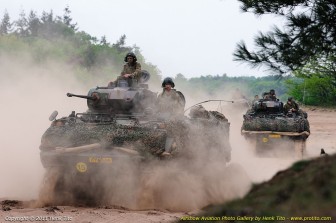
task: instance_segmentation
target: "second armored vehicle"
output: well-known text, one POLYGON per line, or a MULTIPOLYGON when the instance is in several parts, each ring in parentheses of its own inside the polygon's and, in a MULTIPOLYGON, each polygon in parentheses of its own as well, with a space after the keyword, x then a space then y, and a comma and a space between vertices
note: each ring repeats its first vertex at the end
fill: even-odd
POLYGON ((261 99, 254 102, 251 109, 249 109, 243 117, 244 118, 241 132, 254 146, 258 153, 266 152, 272 149, 280 151, 285 150, 295 151, 296 154, 301 157, 304 155, 306 147, 306 139, 309 137, 310 133, 309 123, 307 117, 307 113, 301 110, 296 113, 292 113, 284 114, 282 101, 266 99, 261 99))

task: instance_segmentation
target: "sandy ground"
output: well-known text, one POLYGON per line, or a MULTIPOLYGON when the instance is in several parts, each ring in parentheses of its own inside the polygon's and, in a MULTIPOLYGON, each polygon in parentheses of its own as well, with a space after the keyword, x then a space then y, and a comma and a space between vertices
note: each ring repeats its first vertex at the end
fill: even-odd
POLYGON ((327 153, 336 153, 336 135, 335 131, 336 125, 336 111, 331 109, 318 109, 312 108, 314 109, 307 109, 312 133, 310 138, 309 136, 307 152, 311 156, 315 156, 319 154, 321 148, 325 149, 327 153))
MULTIPOLYGON (((59 206, 55 207, 33 208, 34 201, 27 201, 11 202, 7 200, 14 200, 15 198, 10 195, 0 198, 2 202, 0 212, 0 222, 36 222, 40 221, 49 222, 76 222, 85 223, 96 222, 100 223, 107 222, 172 222, 177 220, 182 216, 190 215, 197 212, 197 210, 188 213, 182 212, 171 212, 164 210, 145 210, 137 211, 115 206, 90 208, 86 207, 59 206)), ((286 168, 296 161, 296 158, 266 158, 256 157, 239 133, 241 122, 242 113, 235 113, 227 116, 231 122, 231 144, 233 148, 232 157, 232 162, 240 164, 245 170, 254 183, 261 182, 269 179, 278 171, 286 168)), ((329 109, 306 108, 311 128, 311 135, 308 139, 307 144, 307 159, 319 156, 320 149, 324 148, 326 152, 331 154, 336 152, 336 111, 329 109)))
POLYGON ((111 207, 89 208, 63 206, 59 207, 39 208, 25 208, 21 206, 17 206, 9 211, 1 211, 1 222, 20 222, 19 218, 24 219, 22 222, 26 221, 31 222, 37 222, 41 221, 46 222, 70 222, 91 223, 95 222, 99 223, 108 222, 138 222, 142 223, 149 222, 173 222, 179 219, 179 217, 187 214, 179 213, 172 213, 164 211, 154 210, 135 211, 127 210, 123 208, 111 207))

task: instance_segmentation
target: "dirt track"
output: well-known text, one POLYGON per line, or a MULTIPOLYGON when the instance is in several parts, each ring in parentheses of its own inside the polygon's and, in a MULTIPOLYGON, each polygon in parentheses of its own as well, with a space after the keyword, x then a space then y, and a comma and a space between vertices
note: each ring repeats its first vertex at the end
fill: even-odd
MULTIPOLYGON (((86 223, 95 222, 170 222, 178 220, 182 216, 189 215, 192 213, 172 212, 161 210, 150 210, 134 211, 119 207, 99 207, 95 208, 60 206, 56 207, 32 208, 34 201, 14 202, 6 202, 2 197, 2 208, 0 212, 0 222, 20 222, 20 219, 26 221, 23 217, 26 217, 28 222, 33 222, 44 219, 44 222, 77 222, 86 223), (20 218, 15 220, 13 217, 20 218), (34 216, 35 220, 31 220, 34 216)), ((232 158, 233 162, 241 164, 243 166, 253 182, 260 182, 268 179, 273 176, 276 172, 287 167, 297 160, 293 159, 269 158, 258 158, 249 152, 247 146, 240 135, 236 134, 240 127, 237 121, 235 126, 233 123, 231 130, 231 142, 233 149, 232 158)), ((307 147, 307 158, 319 156, 320 149, 324 148, 326 152, 331 154, 336 152, 336 111, 329 109, 315 109, 307 108, 311 129, 311 135, 308 140, 307 147)), ((235 119, 235 117, 229 117, 229 120, 235 119)), ((5 199, 14 199, 10 197, 5 199)))

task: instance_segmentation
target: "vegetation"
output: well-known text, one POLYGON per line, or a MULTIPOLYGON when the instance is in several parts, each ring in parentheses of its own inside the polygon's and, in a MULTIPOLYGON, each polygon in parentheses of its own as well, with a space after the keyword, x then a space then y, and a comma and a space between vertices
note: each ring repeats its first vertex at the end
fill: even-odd
MULTIPOLYGON (((283 0, 268 1, 258 0, 238 0, 243 3, 242 10, 246 12, 251 11, 257 15, 270 14, 274 14, 283 17, 286 21, 284 31, 275 26, 272 31, 266 34, 260 33, 257 37, 255 41, 257 48, 257 52, 251 52, 247 50, 246 46, 243 42, 238 45, 235 55, 236 60, 247 62, 254 66, 265 65, 271 69, 282 74, 302 67, 312 60, 318 61, 321 58, 329 58, 336 55, 336 27, 335 23, 336 13, 336 2, 333 0, 291 0, 293 1, 283 0)), ((336 73, 334 69, 334 76, 336 73)))
MULTIPOLYGON (((318 219, 316 217, 329 217, 329 219, 324 219, 323 222, 327 222, 336 217, 335 211, 336 193, 334 189, 336 185, 336 177, 335 179, 336 167, 335 163, 336 155, 317 158, 313 160, 300 161, 296 163, 289 169, 279 172, 270 180, 260 184, 254 185, 248 194, 244 198, 235 200, 226 204, 209 207, 200 215, 204 217, 208 216, 217 217, 221 220, 215 222, 234 222, 221 217, 224 216, 235 217, 235 222, 246 222, 242 216, 253 216, 253 223, 258 221, 255 216, 265 219, 259 219, 260 222, 286 222, 303 221, 304 216, 308 220, 316 222, 323 219, 318 219), (281 216, 281 218, 276 218, 276 216, 281 216)), ((179 222, 203 222, 202 221, 181 221, 179 222)))
MULTIPOLYGON (((299 78, 295 80, 288 80, 287 85, 289 88, 289 92, 296 98, 300 98, 303 103, 310 105, 323 105, 325 106, 336 105, 336 73, 332 73, 336 71, 336 63, 331 60, 323 61, 320 60, 319 62, 314 61, 309 63, 302 68, 295 71, 294 75, 299 78)), ((332 60, 336 61, 335 59, 332 60)))
POLYGON ((336 105, 336 31, 336 2, 332 0, 291 0, 293 1, 281 0, 267 1, 261 0, 239 0, 242 4, 241 9, 245 12, 250 11, 257 15, 272 14, 282 17, 287 21, 282 31, 279 27, 274 27, 273 30, 265 34, 260 32, 255 41, 256 51, 249 51, 244 42, 239 43, 234 54, 235 60, 246 62, 253 67, 264 66, 281 75, 291 73, 301 81, 289 81, 288 85, 290 89, 289 93, 294 95, 306 104, 317 105, 336 105))
POLYGON ((275 76, 256 77, 252 76, 242 77, 228 77, 226 74, 213 76, 210 75, 206 76, 202 76, 198 78, 194 78, 186 79, 182 74, 178 74, 175 79, 175 82, 178 83, 178 88, 183 89, 189 92, 193 92, 194 90, 206 92, 210 95, 217 96, 220 94, 224 94, 229 95, 237 90, 238 90, 248 99, 253 99, 255 94, 261 96, 262 93, 270 91, 270 89, 275 89, 276 93, 279 98, 284 100, 287 96, 287 89, 286 80, 291 79, 290 77, 285 77, 281 79, 275 76))
POLYGON ((108 81, 114 79, 120 72, 124 63, 124 57, 128 51, 132 51, 137 55, 138 61, 142 64, 142 68, 149 71, 152 75, 152 81, 160 82, 160 72, 156 66, 146 62, 144 57, 141 53, 139 47, 135 46, 130 47, 125 45, 126 36, 124 34, 115 44, 110 44, 103 35, 100 40, 83 31, 78 31, 76 23, 72 23, 71 12, 68 7, 64 9, 64 16, 54 16, 53 12, 43 12, 40 17, 32 10, 27 17, 23 10, 17 21, 11 22, 9 14, 5 12, 0 24, 0 55, 20 55, 27 52, 32 59, 38 64, 42 64, 49 60, 58 61, 72 66, 77 76, 79 81, 86 82, 90 80, 99 78, 108 81))

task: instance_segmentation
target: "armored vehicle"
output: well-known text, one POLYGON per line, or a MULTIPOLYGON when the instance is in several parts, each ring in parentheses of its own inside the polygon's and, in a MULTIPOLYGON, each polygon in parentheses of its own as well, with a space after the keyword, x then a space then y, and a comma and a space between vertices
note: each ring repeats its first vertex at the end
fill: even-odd
MULTIPOLYGON (((145 83, 149 78, 149 74, 144 71, 140 81, 119 79, 105 87, 98 87, 90 89, 87 95, 79 95, 68 93, 67 97, 76 97, 86 99, 88 108, 87 112, 77 113, 73 110, 69 116, 56 119, 57 111, 50 116, 51 125, 42 136, 40 148, 40 155, 43 166, 47 171, 46 178, 46 185, 40 194, 55 194, 53 198, 45 199, 45 202, 62 203, 58 198, 70 197, 74 200, 83 199, 91 203, 95 200, 101 201, 107 184, 103 181, 115 181, 129 174, 129 166, 133 166, 132 170, 136 171, 141 175, 141 167, 152 161, 168 162, 174 158, 189 157, 200 150, 210 153, 214 151, 223 158, 223 162, 230 161, 231 148, 229 142, 229 121, 220 113, 193 108, 189 118, 183 114, 169 117, 162 115, 156 111, 157 93, 150 91, 145 83)), ((183 93, 179 93, 180 96, 184 99, 183 93)))
POLYGON ((286 150, 294 151, 298 156, 302 157, 304 154, 306 146, 306 139, 309 137, 310 133, 309 123, 307 117, 307 113, 301 110, 295 113, 291 113, 285 114, 283 108, 283 104, 280 100, 261 99, 254 102, 251 109, 249 109, 243 117, 243 124, 241 128, 241 132, 244 137, 254 145, 255 149, 258 154, 264 153, 271 150, 280 152, 286 150))

